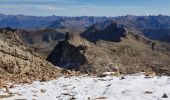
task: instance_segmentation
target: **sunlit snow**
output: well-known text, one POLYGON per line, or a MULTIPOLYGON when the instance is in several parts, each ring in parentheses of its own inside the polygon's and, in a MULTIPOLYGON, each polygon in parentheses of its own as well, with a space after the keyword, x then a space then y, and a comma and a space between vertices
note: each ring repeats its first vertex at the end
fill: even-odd
MULTIPOLYGON (((39 100, 170 100, 170 77, 166 76, 159 77, 159 76, 152 78, 147 78, 143 75, 128 75, 123 77, 126 79, 120 79, 120 77, 108 76, 109 77, 99 78, 83 76, 76 77, 76 76, 69 78, 61 77, 55 80, 50 81, 46 82, 39 82, 37 81, 30 85, 25 84, 23 85, 18 85, 13 88, 9 89, 10 92, 14 93, 14 96, 8 97, 9 98, 4 98, 4 100, 25 99, 30 100, 34 99, 39 100), (164 98, 162 97, 164 93, 168 96, 168 98, 164 98), (43 92, 41 91, 44 90, 43 92)), ((0 89, 0 95, 6 95, 5 90, 6 89, 2 89, 1 91, 0 89)))

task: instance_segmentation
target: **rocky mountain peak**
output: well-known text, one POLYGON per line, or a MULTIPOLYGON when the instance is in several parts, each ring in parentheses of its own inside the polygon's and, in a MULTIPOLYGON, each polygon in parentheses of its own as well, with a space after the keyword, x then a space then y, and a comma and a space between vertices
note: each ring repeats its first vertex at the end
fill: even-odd
POLYGON ((66 42, 68 42, 75 45, 76 46, 80 45, 84 45, 89 46, 87 45, 92 45, 92 43, 88 41, 84 38, 82 37, 78 34, 73 33, 69 32, 67 32, 65 38, 66 36, 65 41, 66 42))
POLYGON ((107 20, 107 21, 99 23, 95 23, 97 24, 91 26, 88 30, 82 33, 81 36, 85 37, 88 40, 92 42, 96 42, 100 40, 110 41, 115 42, 119 42, 121 37, 122 37, 127 33, 125 28, 120 26, 115 22, 112 20, 107 20))

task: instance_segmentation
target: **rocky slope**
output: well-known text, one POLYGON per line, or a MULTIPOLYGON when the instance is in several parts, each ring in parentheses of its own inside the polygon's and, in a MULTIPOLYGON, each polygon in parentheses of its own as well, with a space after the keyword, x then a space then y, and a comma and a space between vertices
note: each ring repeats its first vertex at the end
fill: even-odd
POLYGON ((153 40, 157 40, 166 42, 170 42, 170 38, 169 40, 170 36, 170 29, 169 28, 167 29, 148 29, 143 31, 144 35, 145 36, 153 40))
POLYGON ((45 81, 46 80, 55 78, 61 75, 61 69, 57 67, 56 67, 44 60, 39 56, 31 50, 24 46, 20 39, 15 32, 12 31, 14 30, 4 29, 0 29, 0 70, 0 79, 4 81, 21 82, 28 83, 30 83, 34 80, 41 80, 45 81))
POLYGON ((22 41, 20 40, 18 35, 15 33, 14 34, 14 30, 10 28, 7 28, 3 29, 5 28, 0 28, 0 39, 6 42, 12 46, 13 45, 18 46, 19 47, 23 45, 22 41))
POLYGON ((51 63, 55 65, 59 65, 63 67, 64 68, 69 69, 73 70, 72 69, 86 73, 101 73, 105 71, 116 70, 112 65, 117 64, 116 68, 117 67, 121 66, 117 60, 116 59, 116 58, 109 56, 105 50, 105 48, 101 48, 96 46, 92 43, 88 41, 82 37, 77 34, 71 33, 67 33, 66 38, 64 41, 60 42, 59 43, 54 49, 48 57, 47 60, 51 62, 51 63))
POLYGON ((77 34, 74 34, 68 33, 66 39, 63 41, 59 42, 59 43, 54 49, 48 57, 47 60, 55 65, 57 65, 67 69, 76 70, 86 73, 95 74, 99 74, 108 71, 114 71, 126 74, 131 74, 143 71, 154 71, 158 73, 156 74, 161 74, 165 73, 170 76, 170 68, 169 64, 170 60, 168 55, 163 53, 162 52, 163 46, 158 43, 150 40, 144 37, 137 34, 131 33, 133 32, 126 31, 123 36, 117 37, 121 40, 118 42, 114 42, 105 40, 105 39, 101 40, 99 37, 95 43, 89 41, 77 34))
POLYGON ((1 36, 0 38, 9 43, 10 44, 11 44, 10 42, 14 43, 19 46, 24 45, 30 49, 30 48, 34 49, 35 52, 40 54, 43 58, 46 58, 47 56, 53 49, 58 42, 59 40, 63 40, 65 38, 65 34, 64 32, 60 32, 56 30, 51 29, 47 29, 35 31, 29 31, 18 29, 5 28, 1 28, 0 30, 1 32, 0 36, 1 36), (14 38, 11 37, 16 37, 14 38))

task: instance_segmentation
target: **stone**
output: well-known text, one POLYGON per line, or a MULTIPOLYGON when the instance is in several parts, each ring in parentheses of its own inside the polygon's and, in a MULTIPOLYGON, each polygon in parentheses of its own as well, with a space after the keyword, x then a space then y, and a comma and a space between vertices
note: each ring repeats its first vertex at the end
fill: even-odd
POLYGON ((99 97, 97 98, 95 99, 97 100, 107 100, 107 97, 99 97))
POLYGON ((153 92, 151 91, 145 91, 144 95, 145 94, 153 94, 153 92))
POLYGON ((162 98, 168 98, 167 94, 164 93, 162 96, 162 98))
POLYGON ((146 77, 147 78, 151 78, 156 77, 156 73, 154 72, 146 72, 144 73, 146 77))
POLYGON ((40 93, 45 93, 47 91, 44 89, 39 90, 42 92, 40 93))
POLYGON ((41 82, 45 82, 48 81, 48 77, 47 76, 43 76, 41 80, 41 82))
POLYGON ((120 79, 121 80, 126 79, 123 75, 120 79))

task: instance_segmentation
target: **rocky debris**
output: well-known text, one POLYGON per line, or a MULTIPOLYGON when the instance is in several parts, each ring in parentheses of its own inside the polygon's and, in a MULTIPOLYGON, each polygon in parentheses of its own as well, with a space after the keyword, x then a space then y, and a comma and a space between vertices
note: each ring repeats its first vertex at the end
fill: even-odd
POLYGON ((107 100, 107 97, 99 97, 97 98, 95 99, 97 100, 107 100))
POLYGON ((147 72, 147 71, 144 73, 146 77, 144 78, 151 78, 156 77, 156 73, 154 72, 147 72))
POLYGON ((118 72, 104 72, 103 75, 112 76, 120 76, 120 73, 118 72))
POLYGON ((39 81, 43 82, 48 81, 48 77, 47 76, 43 76, 41 80, 39 81))
POLYGON ((29 52, 28 50, 20 48, 21 46, 24 47, 24 45, 23 44, 19 42, 19 40, 15 34, 12 35, 12 30, 9 31, 5 30, 0 30, 0 34, 2 36, 0 39, 0 77, 2 80, 22 83, 32 83, 32 81, 36 80, 40 80, 45 76, 48 80, 51 79, 57 78, 58 76, 62 75, 61 71, 63 71, 59 68, 54 66, 48 62, 44 60, 38 55, 33 52, 29 52), (2 32, 6 33, 6 34, 10 33, 9 35, 2 35, 3 33, 2 32), (16 40, 16 44, 15 42, 16 40), (11 36, 13 37, 10 37, 11 36), (20 44, 17 44, 18 43, 20 44))
POLYGON ((97 77, 106 77, 108 75, 104 74, 101 74, 97 75, 97 77))
POLYGON ((118 72, 105 72, 101 74, 96 75, 99 77, 114 76, 120 76, 120 73, 118 72))
POLYGON ((122 80, 126 79, 123 75, 122 77, 121 75, 120 80, 122 80))
POLYGON ((151 91, 145 91, 144 95, 145 94, 153 94, 153 92, 151 91))
POLYGON ((3 80, 0 79, 0 88, 1 88, 6 85, 3 80))
POLYGON ((167 94, 164 93, 162 96, 162 98, 168 98, 167 94))
POLYGON ((7 95, 0 95, 0 99, 8 98, 13 96, 15 95, 9 94, 7 95))
POLYGON ((23 45, 22 41, 18 38, 20 37, 14 32, 16 31, 10 28, 7 28, 3 29, 5 28, 0 28, 0 39, 6 42, 11 46, 13 45, 18 46, 18 47, 23 45))
POLYGON ((44 89, 39 90, 42 92, 40 93, 45 93, 47 91, 44 89))

